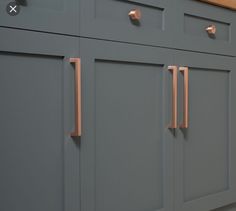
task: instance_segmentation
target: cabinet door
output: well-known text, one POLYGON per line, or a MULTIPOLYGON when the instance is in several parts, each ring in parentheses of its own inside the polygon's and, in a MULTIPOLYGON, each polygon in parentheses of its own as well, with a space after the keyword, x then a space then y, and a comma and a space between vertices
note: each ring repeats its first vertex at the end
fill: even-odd
POLYGON ((150 44, 151 45, 171 46, 172 44, 173 28, 175 27, 174 20, 175 22, 174 13, 175 9, 171 0, 97 0, 81 0, 81 11, 80 22, 82 36, 89 37, 94 37, 104 39, 129 42, 134 43, 150 44), (141 16, 140 21, 132 21, 129 17, 129 12, 133 10, 140 10, 141 16))
POLYGON ((171 211, 173 203, 172 191, 173 185, 171 176, 173 167, 172 158, 172 137, 167 127, 168 120, 165 114, 169 112, 168 102, 165 100, 167 79, 171 75, 166 69, 166 65, 172 62, 170 51, 140 46, 100 41, 81 39, 81 51, 83 91, 84 96, 82 105, 83 115, 83 135, 81 143, 81 211, 121 211, 139 210, 144 211, 171 211))
POLYGON ((79 210, 79 188, 78 147, 68 134, 73 130, 73 77, 74 70, 68 59, 69 56, 75 56, 77 52, 69 49, 76 48, 76 40, 71 38, 48 35, 37 33, 0 29, 1 39, 5 41, 0 48, 0 61, 1 65, 0 74, 0 94, 1 98, 0 107, 0 167, 1 171, 0 178, 0 211, 27 211, 31 210, 38 211, 70 211, 79 210), (14 42, 21 36, 21 42, 14 42), (38 43, 37 40, 43 41, 38 43))
MULTIPOLYGON (((7 5, 11 2, 16 2, 13 0, 0 0, 0 26, 17 28, 38 31, 59 33, 73 35, 78 35, 79 30, 79 24, 75 23, 79 20, 79 0, 18 0, 23 3, 20 6, 20 11, 18 15, 12 16, 7 13, 7 5)), ((13 9, 12 13, 15 11, 13 9)))
MULTIPOLYGON (((181 66, 189 66, 189 127, 178 131, 175 149, 175 173, 176 203, 177 211, 208 211, 218 207, 221 207, 236 201, 236 167, 235 163, 236 159, 236 133, 234 127, 236 123, 236 110, 235 112, 236 101, 235 97, 236 91, 236 81, 235 58, 193 53, 176 53, 176 62, 181 66)), ((180 105, 179 107, 180 121, 183 113, 183 105, 182 101, 183 97, 182 77, 180 76, 179 85, 180 83, 180 105)))

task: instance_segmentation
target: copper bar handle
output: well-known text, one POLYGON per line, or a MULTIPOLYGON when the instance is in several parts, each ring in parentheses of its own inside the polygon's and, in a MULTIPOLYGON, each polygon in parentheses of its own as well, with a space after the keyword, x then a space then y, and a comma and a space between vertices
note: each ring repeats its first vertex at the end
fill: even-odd
POLYGON ((74 63, 75 65, 75 130, 71 134, 72 137, 77 137, 81 136, 81 62, 80 58, 70 58, 70 63, 74 63))
POLYGON ((183 74, 184 80, 184 89, 183 106, 183 121, 180 125, 180 128, 185 128, 186 130, 189 126, 189 68, 187 67, 180 67, 179 69, 182 74, 183 74))
POLYGON ((168 70, 172 73, 172 117, 171 122, 169 126, 169 128, 174 129, 178 128, 177 127, 177 99, 178 95, 177 97, 178 89, 178 70, 177 66, 168 66, 168 70))

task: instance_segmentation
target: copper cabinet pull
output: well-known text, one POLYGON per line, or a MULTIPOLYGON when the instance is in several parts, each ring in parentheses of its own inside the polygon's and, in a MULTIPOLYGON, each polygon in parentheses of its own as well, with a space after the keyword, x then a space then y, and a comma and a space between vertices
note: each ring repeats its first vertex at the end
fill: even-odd
POLYGON ((75 130, 71 134, 72 137, 77 137, 81 136, 81 62, 80 58, 70 58, 70 63, 74 63, 75 65, 75 130))
POLYGON ((187 67, 180 67, 179 70, 182 74, 184 78, 184 89, 183 106, 183 121, 180 125, 180 128, 184 128, 187 129, 189 125, 189 68, 187 67))
POLYGON ((216 26, 214 25, 209 25, 209 26, 205 28, 207 29, 205 29, 208 34, 211 35, 215 35, 217 30, 216 26))
POLYGON ((135 10, 131 10, 128 14, 131 19, 131 20, 135 21, 139 21, 141 18, 141 10, 139 9, 133 9, 135 10))
POLYGON ((172 73, 172 118, 171 122, 169 126, 169 128, 174 129, 178 128, 177 127, 177 99, 178 95, 177 97, 178 89, 178 71, 177 66, 168 66, 168 70, 172 73))

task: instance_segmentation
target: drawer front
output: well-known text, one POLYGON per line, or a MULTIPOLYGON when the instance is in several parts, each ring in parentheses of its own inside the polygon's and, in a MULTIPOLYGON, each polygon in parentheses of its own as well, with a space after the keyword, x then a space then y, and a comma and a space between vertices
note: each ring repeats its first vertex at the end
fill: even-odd
POLYGON ((15 0, 0 0, 0 26, 30 30, 37 31, 58 33, 62 34, 75 35, 79 35, 79 26, 75 24, 79 17, 79 1, 75 0, 17 0, 21 3, 18 6, 14 5, 15 0))
POLYGON ((215 53, 229 55, 236 55, 235 44, 235 22, 236 12, 232 11, 232 10, 205 3, 197 0, 189 1, 191 0, 179 0, 179 4, 177 6, 176 22, 178 26, 176 35, 174 39, 174 46, 177 48, 190 50, 204 52, 215 53))
POLYGON ((188 14, 184 14, 184 33, 191 36, 195 36, 201 38, 209 39, 209 41, 212 40, 230 42, 230 30, 231 24, 229 23, 223 22, 217 21, 219 20, 214 20, 198 16, 196 16, 188 14))
POLYGON ((173 13, 171 8, 171 4, 169 0, 132 0, 128 1, 122 0, 93 0, 89 1, 85 0, 81 0, 81 14, 80 18, 81 22, 81 32, 82 36, 96 38, 134 43, 166 46, 167 45, 171 46, 172 42, 171 34, 172 30, 171 24, 173 13), (132 13, 138 12, 138 16, 132 16, 132 13))

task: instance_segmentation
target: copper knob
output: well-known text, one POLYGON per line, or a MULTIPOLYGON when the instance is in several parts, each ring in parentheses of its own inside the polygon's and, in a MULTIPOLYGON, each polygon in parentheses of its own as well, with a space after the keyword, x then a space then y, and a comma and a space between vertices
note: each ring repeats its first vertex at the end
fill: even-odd
POLYGON ((130 19, 135 21, 139 21, 141 18, 141 11, 138 9, 134 9, 136 10, 131 10, 128 15, 129 15, 130 19))
POLYGON ((217 30, 215 25, 209 25, 206 29, 206 30, 209 35, 215 35, 216 34, 216 30, 217 30))

